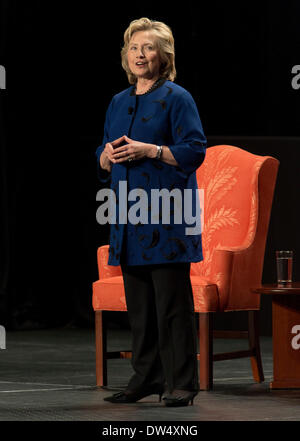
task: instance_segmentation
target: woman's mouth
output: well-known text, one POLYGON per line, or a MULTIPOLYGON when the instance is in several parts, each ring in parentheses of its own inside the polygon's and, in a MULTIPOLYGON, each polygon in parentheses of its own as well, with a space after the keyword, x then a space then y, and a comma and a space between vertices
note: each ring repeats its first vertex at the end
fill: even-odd
POLYGON ((136 65, 138 67, 143 67, 148 63, 146 62, 137 62, 136 65))

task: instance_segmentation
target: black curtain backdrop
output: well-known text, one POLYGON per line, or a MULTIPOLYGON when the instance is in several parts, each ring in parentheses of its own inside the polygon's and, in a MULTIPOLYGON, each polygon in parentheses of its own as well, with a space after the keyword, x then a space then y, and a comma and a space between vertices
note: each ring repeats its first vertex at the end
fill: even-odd
MULTIPOLYGON (((96 193, 102 186, 97 180, 94 153, 102 138, 105 111, 113 95, 128 86, 127 78, 121 67, 120 56, 123 34, 131 20, 144 16, 163 21, 171 26, 175 37, 177 78, 176 82, 190 91, 196 102, 210 146, 221 143, 236 145, 258 154, 275 156, 281 161, 268 239, 263 282, 274 282, 276 278, 274 253, 276 249, 293 249, 295 253, 294 279, 299 275, 300 249, 297 235, 300 144, 300 91, 292 88, 292 66, 300 64, 299 1, 224 2, 220 1, 186 1, 182 4, 129 2, 103 5, 101 1, 72 3, 62 2, 2 0, 0 4, 0 65, 6 66, 7 88, 0 91, 0 171, 1 175, 0 266, 0 323, 10 329, 27 329, 57 326, 93 326, 92 295, 92 282, 98 278, 96 256, 97 247, 108 242, 109 227, 96 224, 96 193)), ((262 333, 271 333, 270 304, 263 298, 262 333)), ((244 326, 243 320, 230 316, 229 325, 224 323, 222 317, 217 317, 217 328, 244 326)), ((115 314, 110 324, 127 326, 126 314, 115 314)))

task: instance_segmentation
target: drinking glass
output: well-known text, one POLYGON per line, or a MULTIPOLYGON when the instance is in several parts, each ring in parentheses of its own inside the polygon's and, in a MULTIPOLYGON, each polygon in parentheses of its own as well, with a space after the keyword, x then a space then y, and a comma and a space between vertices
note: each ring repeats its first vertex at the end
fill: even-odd
POLYGON ((292 281, 292 277, 293 255, 293 251, 276 251, 277 274, 277 280, 278 284, 284 284, 291 283, 292 281))

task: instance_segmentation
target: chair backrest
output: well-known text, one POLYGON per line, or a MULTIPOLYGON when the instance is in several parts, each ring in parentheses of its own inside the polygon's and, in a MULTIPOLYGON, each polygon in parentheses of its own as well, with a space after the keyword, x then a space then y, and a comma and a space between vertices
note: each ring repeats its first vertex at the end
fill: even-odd
POLYGON ((259 286, 261 282, 266 240, 279 161, 269 156, 261 156, 252 154, 240 148, 226 145, 219 145, 207 148, 206 159, 196 172, 198 188, 204 190, 204 222, 202 230, 203 262, 191 263, 191 275, 200 275, 212 281, 219 281, 220 275, 215 275, 215 250, 229 250, 236 251, 232 268, 232 273, 227 291, 226 299, 222 299, 220 310, 231 310, 241 307, 250 309, 259 307, 259 296, 254 296, 251 292, 251 287, 259 286))

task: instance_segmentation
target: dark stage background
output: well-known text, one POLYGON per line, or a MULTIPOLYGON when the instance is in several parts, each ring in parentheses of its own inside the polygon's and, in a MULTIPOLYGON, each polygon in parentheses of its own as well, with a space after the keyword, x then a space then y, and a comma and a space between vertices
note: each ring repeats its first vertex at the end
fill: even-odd
MULTIPOLYGON (((92 282, 97 279, 96 249, 108 240, 108 227, 96 224, 96 193, 101 187, 96 176, 95 149, 101 142, 105 111, 113 95, 128 86, 127 78, 121 67, 120 55, 123 33, 131 20, 145 16, 166 22, 175 33, 177 82, 191 92, 196 102, 210 146, 221 143, 236 145, 257 154, 275 156, 281 163, 276 190, 267 246, 263 282, 275 282, 276 275, 274 254, 276 249, 293 249, 295 253, 294 278, 299 280, 300 254, 298 227, 299 197, 300 124, 299 91, 292 88, 292 67, 300 64, 299 0, 283 1, 238 2, 206 1, 176 3, 140 2, 107 3, 104 10, 101 2, 62 2, 2 0, 0 10, 0 64, 6 67, 7 90, 0 90, 1 185, 0 256, 0 323, 12 330, 60 326, 93 326, 92 295, 92 282)), ((216 316, 216 329, 234 329, 246 327, 245 316, 228 315, 216 316)), ((261 330, 264 335, 271 333, 271 299, 262 299, 261 330)), ((111 326, 128 326, 126 314, 109 315, 111 326)))

